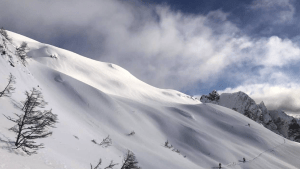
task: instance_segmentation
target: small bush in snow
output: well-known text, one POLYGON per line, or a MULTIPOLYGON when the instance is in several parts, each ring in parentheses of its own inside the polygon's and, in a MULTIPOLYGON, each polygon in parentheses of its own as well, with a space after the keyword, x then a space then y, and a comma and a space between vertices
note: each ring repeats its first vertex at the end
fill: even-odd
POLYGON ((3 45, 0 44, 0 49, 1 55, 6 55, 6 52, 3 45))
POLYGON ((35 139, 44 138, 49 136, 53 133, 47 130, 48 127, 54 127, 54 124, 57 123, 57 115, 53 114, 51 110, 47 110, 41 111, 36 108, 43 108, 47 104, 44 100, 41 92, 34 88, 29 92, 25 91, 26 99, 23 103, 23 108, 21 109, 25 114, 15 114, 18 118, 12 118, 9 116, 4 116, 9 120, 17 124, 9 129, 17 134, 17 137, 15 143, 16 149, 20 148, 29 155, 34 154, 39 148, 43 148, 43 144, 36 144, 35 139), (34 151, 28 151, 32 149, 34 151))
POLYGON ((107 137, 103 139, 103 140, 99 145, 103 147, 107 147, 112 145, 112 140, 109 135, 107 137))
MULTIPOLYGON (((172 145, 167 141, 169 140, 167 140, 164 145, 164 147, 169 148, 167 149, 172 149, 172 151, 177 152, 175 153, 181 154, 179 150, 173 147, 173 145, 172 145)), ((185 157, 187 156, 183 155, 184 158, 187 158, 185 157)))
POLYGON ((52 58, 56 58, 57 60, 57 56, 55 54, 51 54, 50 57, 52 58))
POLYGON ((166 148, 172 148, 173 146, 167 141, 169 140, 167 140, 164 145, 166 148))
POLYGON ((8 84, 6 86, 3 91, 0 92, 0 97, 6 96, 4 97, 10 97, 11 93, 13 93, 15 89, 13 86, 14 83, 15 85, 15 77, 10 73, 8 80, 8 84))
POLYGON ((130 136, 131 136, 135 134, 135 132, 133 130, 132 132, 127 135, 130 136))
POLYGON ((8 55, 9 59, 9 62, 12 67, 16 67, 14 65, 14 61, 12 56, 10 55, 8 55))
POLYGON ((95 144, 99 144, 96 142, 97 141, 93 139, 93 140, 90 141, 93 142, 95 144))
POLYGON ((174 148, 172 151, 176 152, 176 153, 180 154, 180 151, 179 150, 174 148))

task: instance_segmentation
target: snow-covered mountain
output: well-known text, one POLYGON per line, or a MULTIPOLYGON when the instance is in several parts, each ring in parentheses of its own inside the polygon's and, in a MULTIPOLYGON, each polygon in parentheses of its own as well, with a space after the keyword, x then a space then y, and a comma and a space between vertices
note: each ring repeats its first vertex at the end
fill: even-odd
MULTIPOLYGON (((109 63, 105 63, 89 59, 66 50, 42 43, 8 31, 8 35, 12 38, 12 44, 1 36, 0 41, 1 48, 0 69, 0 92, 7 84, 7 77, 11 74, 16 77, 15 91, 11 97, 0 97, 0 112, 8 116, 14 116, 14 113, 23 113, 18 107, 25 98, 24 92, 35 88, 41 91, 48 104, 46 109, 52 108, 52 112, 58 115, 59 122, 53 130, 53 135, 37 141, 45 144, 45 148, 38 150, 38 154, 29 156, 19 149, 14 149, 15 133, 7 130, 15 124, 0 116, 0 168, 7 169, 85 169, 90 168, 90 163, 95 165, 101 157, 102 163, 101 168, 107 166, 112 160, 117 164, 113 169, 120 169, 124 155, 129 149, 135 154, 139 166, 145 169, 204 169, 216 167, 221 163, 223 168, 248 169, 297 169, 300 165, 298 158, 300 154, 300 145, 274 133, 258 123, 231 109, 214 104, 203 104, 197 100, 187 95, 177 91, 156 88, 141 81, 119 66, 109 63), (20 46, 23 41, 27 42, 30 49, 27 54, 27 63, 25 68, 16 54, 16 48, 20 46), (95 144, 91 140, 99 142, 109 135, 112 140, 112 145, 106 148, 95 144), (173 148, 164 147, 167 140, 173 148), (244 157, 247 162, 240 162, 244 157), (134 131, 134 135, 128 135, 134 131)), ((267 117, 273 118, 271 112, 267 117)))
POLYGON ((214 91, 208 95, 203 95, 200 99, 201 102, 206 103, 211 103, 226 107, 234 110, 263 125, 270 130, 290 140, 300 142, 300 128, 299 121, 293 117, 288 115, 281 110, 274 110, 268 111, 266 107, 263 102, 256 104, 254 100, 245 93, 240 91, 235 93, 223 93, 220 95, 215 91, 214 91))

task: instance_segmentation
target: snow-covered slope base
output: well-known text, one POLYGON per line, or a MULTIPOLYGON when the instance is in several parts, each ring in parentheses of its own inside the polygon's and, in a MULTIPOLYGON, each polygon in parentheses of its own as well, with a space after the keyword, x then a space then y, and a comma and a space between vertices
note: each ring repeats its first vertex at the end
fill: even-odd
MULTIPOLYGON (((45 148, 39 150, 37 155, 28 156, 20 150, 13 149, 13 142, 16 136, 7 129, 15 124, 0 116, 0 168, 9 169, 90 169, 90 163, 95 164, 102 158, 101 169, 108 165, 111 160, 120 164, 113 168, 120 169, 125 151, 130 150, 135 154, 140 166, 144 169, 205 169, 217 167, 220 162, 224 168, 247 169, 284 169, 297 169, 300 165, 298 158, 300 154, 300 145, 283 138, 237 112, 227 108, 212 104, 203 104, 191 97, 177 91, 159 89, 145 84, 117 65, 99 62, 83 57, 71 52, 48 45, 43 44, 17 34, 9 32, 14 44, 7 43, 6 54, 0 57, 0 90, 4 88, 7 83, 6 79, 11 72, 16 78, 16 90, 11 98, 5 97, 0 97, 0 112, 6 115, 12 115, 21 111, 16 108, 25 98, 24 92, 34 87, 40 90, 48 104, 47 109, 52 108, 54 113, 58 115, 59 122, 53 130, 53 136, 38 141, 45 144, 45 148), (30 48, 28 63, 25 68, 15 55, 15 47, 20 45, 22 41, 26 41, 30 48), (112 146, 104 148, 90 141, 94 139, 99 142, 108 135, 112 138, 112 146), (180 154, 163 146, 167 139, 180 154), (247 159, 245 163, 239 161, 243 158, 247 159), (131 136, 127 136, 132 131, 136 133, 131 136), (10 64, 9 60, 14 62, 14 67, 10 64)), ((0 37, 0 44, 4 43, 0 37)))

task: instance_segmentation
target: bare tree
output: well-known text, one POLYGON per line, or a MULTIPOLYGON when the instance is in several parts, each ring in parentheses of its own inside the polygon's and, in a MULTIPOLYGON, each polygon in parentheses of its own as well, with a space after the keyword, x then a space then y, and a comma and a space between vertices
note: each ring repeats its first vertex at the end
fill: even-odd
MULTIPOLYGON (((114 163, 112 160, 109 165, 103 169, 114 169, 112 168, 116 165, 118 165, 118 163, 114 163)), ((98 169, 102 162, 102 159, 100 159, 97 165, 95 165, 97 166, 93 168, 92 164, 90 164, 91 168, 92 169, 98 169)))
POLYGON ((17 124, 9 129, 16 133, 17 137, 15 143, 16 149, 20 148, 29 155, 34 154, 39 148, 43 148, 43 144, 38 144, 33 140, 50 136, 52 132, 47 130, 48 127, 54 127, 54 124, 57 123, 57 115, 53 114, 51 110, 47 110, 41 111, 36 108, 43 108, 47 104, 44 100, 41 92, 34 88, 29 92, 25 91, 26 99, 23 103, 23 107, 22 110, 25 114, 15 114, 18 118, 12 118, 9 116, 5 116, 9 120, 17 124), (34 150, 30 152, 28 149, 34 150))
POLYGON ((113 169, 114 166, 119 164, 117 163, 113 163, 113 161, 111 161, 109 165, 103 169, 113 169))
POLYGON ((90 141, 93 142, 95 144, 97 144, 101 146, 107 148, 105 147, 111 146, 112 142, 112 140, 109 136, 109 134, 106 138, 105 137, 101 143, 96 143, 98 142, 94 139, 90 141))
POLYGON ((109 135, 104 139, 103 140, 99 145, 105 147, 111 146, 112 144, 112 140, 109 135))
POLYGON ((13 93, 15 89, 13 86, 13 84, 17 83, 15 81, 15 77, 10 73, 8 80, 8 83, 4 90, 0 92, 0 97, 4 96, 6 97, 10 97, 11 93, 13 93))
POLYGON ((138 162, 137 161, 134 153, 129 150, 128 151, 124 158, 122 167, 120 168, 123 169, 141 169, 141 167, 137 166, 138 162))
POLYGON ((92 169, 99 169, 97 168, 101 165, 102 161, 102 160, 101 157, 97 165, 95 165, 97 166, 93 168, 92 164, 90 164, 91 168, 92 169))
POLYGON ((30 48, 29 48, 27 43, 26 42, 22 42, 21 46, 16 48, 16 54, 20 59, 23 65, 26 66, 27 52, 30 48))
POLYGON ((0 29, 0 34, 6 39, 11 42, 12 39, 8 36, 7 32, 3 27, 1 28, 0 29))

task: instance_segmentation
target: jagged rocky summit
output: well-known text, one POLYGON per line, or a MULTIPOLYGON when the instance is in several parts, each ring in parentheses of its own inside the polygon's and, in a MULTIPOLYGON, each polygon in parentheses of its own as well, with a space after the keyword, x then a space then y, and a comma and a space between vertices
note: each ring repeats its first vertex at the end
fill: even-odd
POLYGON ((267 109, 263 102, 256 104, 254 100, 245 93, 240 91, 235 93, 224 93, 220 95, 215 90, 207 95, 202 95, 200 99, 201 103, 211 103, 215 104, 232 109, 263 125, 263 126, 276 133, 288 139, 293 141, 300 142, 300 129, 299 120, 291 116, 287 115, 284 111, 280 110, 267 110, 267 109))

